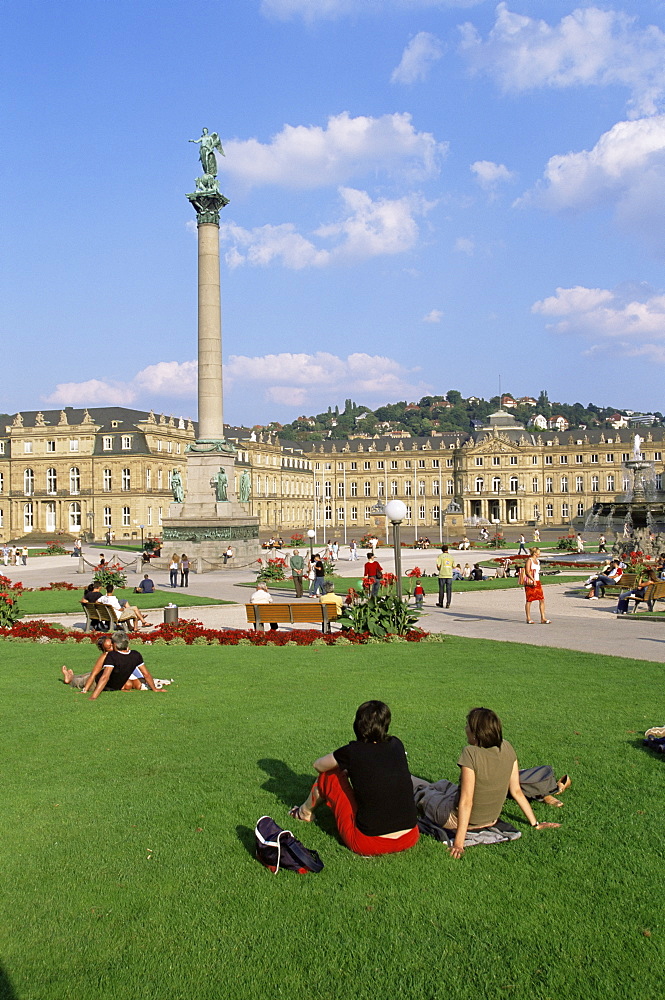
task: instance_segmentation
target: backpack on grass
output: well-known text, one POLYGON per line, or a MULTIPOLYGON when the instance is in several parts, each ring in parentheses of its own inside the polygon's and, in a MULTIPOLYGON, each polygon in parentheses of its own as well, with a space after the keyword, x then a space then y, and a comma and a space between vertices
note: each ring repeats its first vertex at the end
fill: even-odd
POLYGON ((307 849, 289 830, 283 830, 270 816, 263 816, 257 822, 255 830, 256 858, 275 875, 281 868, 301 874, 320 872, 324 866, 317 852, 307 849))

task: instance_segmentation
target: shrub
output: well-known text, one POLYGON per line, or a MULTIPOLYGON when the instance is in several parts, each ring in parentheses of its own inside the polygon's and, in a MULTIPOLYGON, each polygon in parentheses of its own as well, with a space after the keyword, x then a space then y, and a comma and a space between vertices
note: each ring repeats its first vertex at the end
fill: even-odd
POLYGON ((82 589, 65 581, 60 581, 58 582, 51 582, 48 586, 36 588, 40 591, 72 591, 82 589))
POLYGON ((295 547, 301 546, 306 544, 305 537, 300 533, 295 533, 290 536, 290 546, 295 547))
POLYGON ((99 568, 95 571, 94 580, 103 588, 110 584, 116 587, 125 587, 127 579, 126 574, 122 571, 122 566, 119 564, 109 564, 103 568, 99 568))
MULTIPOLYGON (((369 549, 371 548, 370 541, 371 538, 376 538, 376 535, 370 535, 369 533, 365 533, 361 538, 358 543, 359 548, 369 549)), ((374 548, 379 548, 381 544, 377 541, 374 548)))
POLYGON ((341 620, 357 633, 366 633, 375 638, 383 638, 390 634, 405 635, 413 631, 421 633, 416 624, 420 613, 410 608, 406 603, 393 595, 388 595, 363 599, 343 609, 341 620))
POLYGON ((64 555, 67 551, 60 541, 51 541, 47 543, 47 555, 64 555))
POLYGON ((267 563, 262 565, 257 577, 257 581, 283 581, 285 578, 285 570, 287 567, 286 559, 279 557, 275 557, 267 559, 267 563))
POLYGON ((573 533, 565 536, 560 536, 557 541, 556 550, 573 552, 577 550, 576 536, 573 533))

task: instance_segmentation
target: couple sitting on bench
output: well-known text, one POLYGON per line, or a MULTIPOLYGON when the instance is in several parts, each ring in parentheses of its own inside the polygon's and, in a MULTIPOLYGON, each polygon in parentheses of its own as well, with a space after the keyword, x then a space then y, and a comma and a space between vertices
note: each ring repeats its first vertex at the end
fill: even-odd
MULTIPOLYGON (((567 774, 557 782, 551 767, 545 766, 520 772, 515 752, 510 744, 503 740, 501 722, 491 709, 474 708, 467 717, 466 733, 468 742, 458 761, 461 771, 460 786, 445 780, 433 783, 411 776, 403 744, 397 737, 387 734, 392 715, 387 705, 379 701, 368 701, 358 708, 353 726, 356 740, 316 760, 313 765, 319 776, 304 803, 291 809, 289 815, 309 823, 317 806, 323 802, 332 809, 341 839, 350 850, 366 856, 400 852, 415 845, 421 828, 432 834, 451 832, 450 855, 457 859, 463 855, 468 833, 495 827, 507 795, 514 799, 532 827, 538 830, 557 827, 558 823, 539 823, 529 803, 529 798, 557 806, 563 805, 552 793, 562 793, 571 783, 567 774)), ((512 828, 514 838, 520 834, 512 828)), ((495 839, 514 839, 499 836, 495 839)))

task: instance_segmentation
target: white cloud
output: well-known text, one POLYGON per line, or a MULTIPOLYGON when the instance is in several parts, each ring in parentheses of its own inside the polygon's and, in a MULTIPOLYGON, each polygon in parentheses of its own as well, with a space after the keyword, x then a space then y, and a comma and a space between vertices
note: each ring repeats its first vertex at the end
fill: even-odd
POLYGON ((344 183, 354 176, 380 171, 403 174, 413 179, 424 179, 437 173, 440 160, 447 150, 447 143, 437 143, 431 133, 417 132, 408 113, 394 113, 375 118, 367 116, 352 117, 346 112, 329 118, 325 127, 287 125, 267 143, 261 143, 257 139, 224 141, 226 156, 220 167, 225 176, 234 178, 245 187, 270 184, 296 189, 311 189, 344 183))
POLYGON ((472 256, 475 251, 475 243, 473 239, 464 237, 460 237, 456 239, 454 246, 455 251, 467 254, 468 256, 472 256))
POLYGON ((400 62, 391 75, 391 83, 410 84, 424 80, 428 74, 432 64, 442 57, 443 52, 440 41, 429 32, 421 31, 412 38, 404 49, 400 62))
POLYGON ((435 324, 441 322, 444 314, 441 310, 433 309, 423 317, 422 321, 426 323, 430 323, 435 324))
POLYGON ((495 163, 491 161, 481 160, 471 164, 470 169, 475 175, 480 186, 487 190, 494 190, 498 184, 512 180, 516 176, 505 165, 495 163))
POLYGON ((427 8, 446 7, 467 8, 475 6, 484 0, 262 0, 261 9, 264 14, 286 20, 295 17, 302 17, 306 22, 311 23, 319 19, 329 19, 349 15, 369 14, 382 15, 395 11, 412 10, 416 8, 427 8))
POLYGON ((58 384, 50 395, 44 398, 44 402, 54 405, 65 406, 128 406, 132 405, 136 397, 134 388, 130 384, 92 379, 80 383, 72 382, 58 384))
POLYGON ((401 253, 410 250, 417 242, 419 231, 415 216, 426 214, 434 205, 415 195, 392 200, 384 199, 372 200, 366 192, 350 188, 340 188, 342 220, 319 227, 312 235, 320 241, 334 241, 333 248, 317 246, 314 241, 298 233, 291 222, 276 226, 268 225, 248 230, 231 223, 220 225, 220 240, 232 244, 225 257, 228 266, 234 268, 243 264, 266 266, 276 262, 287 268, 297 270, 312 267, 321 267, 360 260, 375 256, 401 253))
POLYGON ((545 21, 514 13, 502 1, 497 8, 496 21, 485 42, 470 22, 462 26, 462 51, 468 58, 473 69, 494 77, 505 92, 517 92, 542 87, 601 86, 622 85, 631 92, 630 107, 635 115, 654 113, 662 101, 665 90, 665 33, 653 25, 643 29, 636 26, 636 19, 618 11, 600 9, 596 7, 578 8, 552 26, 545 21))
POLYGON ((658 363, 665 363, 665 294, 654 293, 652 289, 631 287, 614 291, 579 287, 557 288, 555 295, 534 303, 532 312, 556 319, 549 327, 559 333, 577 334, 592 342, 588 354, 606 350, 616 355, 626 357, 643 357, 658 363))
POLYGON ((586 210, 602 203, 614 203, 620 225, 661 252, 665 249, 663 227, 665 212, 662 195, 665 184, 665 114, 637 120, 619 122, 602 135, 593 149, 553 156, 548 162, 542 182, 517 201, 517 205, 534 202, 556 211, 586 210))
POLYGON ((286 353, 257 357, 231 356, 225 370, 225 379, 249 385, 253 383, 264 384, 266 399, 289 406, 315 406, 320 402, 322 390, 329 399, 341 394, 345 397, 350 393, 365 397, 371 396, 386 399, 418 396, 430 391, 427 386, 412 379, 417 369, 407 369, 392 358, 357 353, 342 358, 326 352, 311 354, 300 353, 296 354, 286 353))
POLYGON ((45 397, 44 401, 53 405, 90 406, 134 406, 139 399, 149 399, 155 396, 185 398, 196 398, 197 381, 197 361, 182 362, 159 362, 140 371, 132 378, 121 382, 94 379, 81 382, 59 383, 50 396, 45 397))

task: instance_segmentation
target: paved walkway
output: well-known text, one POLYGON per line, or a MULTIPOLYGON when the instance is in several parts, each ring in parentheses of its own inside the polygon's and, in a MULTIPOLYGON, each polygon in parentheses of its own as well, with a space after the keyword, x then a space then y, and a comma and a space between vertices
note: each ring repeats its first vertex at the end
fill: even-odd
MULTIPOLYGON (((421 622, 424 629, 463 637, 515 642, 535 646, 546 646, 640 659, 665 663, 665 615, 663 623, 615 617, 615 599, 588 602, 571 591, 571 584, 551 584, 544 588, 549 625, 527 625, 524 620, 524 604, 521 590, 454 592, 451 610, 436 609, 434 596, 429 596, 421 622)), ((189 593, 236 602, 232 605, 206 606, 183 611, 183 617, 194 618, 213 628, 247 628, 244 604, 249 601, 250 590, 239 585, 253 579, 252 571, 229 568, 189 578, 189 593)), ((27 567, 0 567, 0 572, 33 588, 64 580, 78 585, 89 582, 91 571, 80 574, 78 560, 65 556, 32 558, 27 567)), ((402 555, 403 572, 418 565, 430 574, 434 571, 437 549, 425 551, 405 550, 402 555)), ((351 583, 361 578, 363 560, 354 563, 342 560, 337 565, 337 573, 351 583)), ((475 550, 469 554, 453 552, 456 562, 479 561, 495 554, 475 550)), ((82 624, 82 614, 51 616, 56 620, 71 627, 82 624)), ((386 570, 394 570, 392 550, 380 549, 377 556, 386 570)), ((157 586, 169 591, 167 573, 158 570, 152 576, 157 586)), ((127 578, 129 583, 138 582, 143 575, 132 570, 127 578)), ((152 622, 162 621, 162 611, 147 613, 152 622)), ((101 549, 95 548, 86 556, 97 558, 101 549)), ((284 591, 273 591, 276 599, 287 596, 284 591)), ((175 590, 172 596, 176 604, 179 590, 175 590)), ((117 553, 124 562, 128 553, 117 553)), ((538 613, 536 604, 532 610, 537 621, 538 613)))

